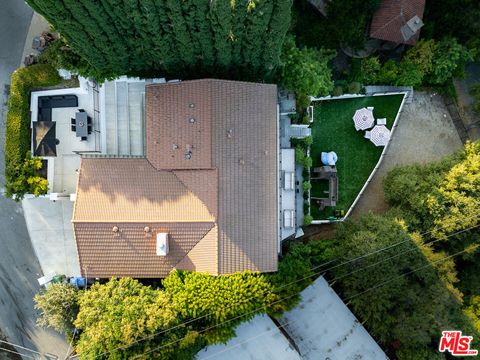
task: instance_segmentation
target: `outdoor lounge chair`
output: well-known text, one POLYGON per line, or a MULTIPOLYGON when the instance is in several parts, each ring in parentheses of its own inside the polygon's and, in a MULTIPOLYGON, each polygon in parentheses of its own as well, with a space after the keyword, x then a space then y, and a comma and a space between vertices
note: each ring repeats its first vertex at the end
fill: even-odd
POLYGON ((81 137, 81 141, 86 141, 87 139, 87 137, 81 137))
POLYGON ((366 131, 365 134, 365 136, 363 136, 367 139, 370 139, 371 137, 371 131, 366 131))
POLYGON ((385 118, 380 118, 378 119, 377 120, 377 125, 386 125, 387 121, 387 119, 385 118))
POLYGON ((71 131, 76 132, 76 125, 71 125, 71 131))
POLYGON ((375 107, 367 107, 368 110, 372 110, 373 112, 374 108, 375 107))

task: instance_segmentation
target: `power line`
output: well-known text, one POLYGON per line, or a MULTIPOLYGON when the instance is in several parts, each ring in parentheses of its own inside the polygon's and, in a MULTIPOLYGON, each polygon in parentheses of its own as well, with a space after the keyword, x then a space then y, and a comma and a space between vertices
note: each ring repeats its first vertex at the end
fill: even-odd
MULTIPOLYGON (((348 301, 354 298, 362 295, 368 292, 384 286, 389 283, 410 274, 431 266, 436 263, 452 258, 470 250, 469 249, 465 249, 461 251, 430 263, 394 277, 390 278, 387 280, 352 296, 346 298, 342 301, 348 301)), ((213 358, 220 354, 260 337, 270 332, 272 329, 268 329, 267 331, 245 340, 245 341, 227 347, 219 352, 205 358, 203 359, 205 360, 213 358)), ((281 324, 276 328, 283 328, 288 325, 298 322, 298 319, 297 319, 281 324)), ((306 337, 304 340, 310 338, 306 337)))
MULTIPOLYGON (((312 277, 339 267, 370 256, 395 247, 402 244, 412 241, 410 238, 367 253, 330 267, 319 272, 315 272, 303 278, 292 281, 277 288, 277 290, 284 288, 288 286, 308 279, 312 277)), ((128 348, 139 342, 151 339, 157 336, 184 326, 213 315, 219 312, 217 309, 216 311, 194 318, 158 332, 136 340, 129 344, 123 345, 93 357, 94 359, 117 350, 128 348)), ((445 237, 448 238, 480 226, 478 225, 470 228, 458 231, 445 237)), ((312 272, 313 271, 339 259, 334 259, 311 268, 312 272)), ((471 219, 480 218, 480 214, 475 216, 465 218, 453 223, 455 224, 464 222, 471 219)), ((274 302, 271 305, 290 298, 297 295, 297 292, 292 295, 274 302)), ((240 317, 244 317, 252 312, 232 318, 226 322, 232 321, 240 317)), ((421 236, 431 233, 437 229, 435 229, 419 234, 421 236)), ((241 301, 226 307, 227 309, 241 304, 241 301)), ((245 303, 255 297, 249 297, 244 299, 245 303)), ((263 309, 263 307, 258 309, 252 310, 255 312, 263 309)), ((211 329, 209 328, 203 330, 206 331, 211 329)), ((439 239, 434 242, 441 240, 443 239, 439 239)), ((420 246, 429 244, 426 243, 420 246)))
POLYGON ((29 351, 39 355, 43 355, 41 353, 32 349, 19 345, 9 342, 5 340, 1 340, 0 338, 0 343, 4 343, 14 347, 29 351))
POLYGON ((10 350, 2 347, 0 347, 0 351, 1 350, 11 353, 12 353, 29 358, 30 358, 35 360, 37 358, 26 354, 23 354, 17 351, 10 350))
MULTIPOLYGON (((219 326, 223 325, 237 319, 256 312, 263 309, 263 307, 251 311, 245 314, 240 315, 233 318, 211 326, 203 330, 199 331, 199 334, 215 328, 219 326)), ((426 267, 431 266, 436 263, 458 255, 470 250, 468 249, 464 249, 464 250, 453 255, 448 256, 434 262, 430 262, 426 265, 413 270, 403 274, 399 276, 400 277, 407 275, 418 270, 426 267)), ((185 338, 185 337, 179 339, 148 351, 142 355, 148 354, 152 352, 163 348, 170 345, 177 343, 185 338)), ((300 293, 300 292, 291 295, 287 297, 283 298, 271 303, 270 305, 286 300, 293 297, 300 293)), ((373 289, 380 287, 379 285, 374 287, 370 288, 360 294, 360 295, 373 289)), ((391 281, 395 280, 398 276, 388 281, 380 284, 384 285, 391 281)), ((458 233, 451 234, 446 238, 456 235, 461 232, 456 232, 458 233)), ((355 296, 348 298, 344 300, 347 301, 355 297, 355 296)), ((412 250, 408 250, 403 253, 409 252, 412 250)), ((460 231, 462 232, 468 230, 468 229, 460 231)), ((479 225, 471 228, 479 227, 479 225)), ((393 256, 398 257, 398 254, 393 256)), ((383 260, 379 262, 380 264, 383 260)))

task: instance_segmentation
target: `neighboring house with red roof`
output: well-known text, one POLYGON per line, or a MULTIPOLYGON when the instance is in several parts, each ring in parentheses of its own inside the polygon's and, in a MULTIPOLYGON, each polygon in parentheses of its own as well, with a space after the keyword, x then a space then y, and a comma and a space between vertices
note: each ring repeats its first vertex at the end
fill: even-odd
POLYGON ((402 44, 413 45, 418 41, 421 27, 423 26, 423 17, 425 5, 425 0, 383 0, 379 8, 375 13, 372 20, 370 28, 370 37, 395 43, 402 44))
POLYGON ((145 156, 123 157, 110 157, 106 155, 82 156, 72 221, 82 275, 92 277, 129 276, 139 278, 163 278, 173 269, 181 269, 206 272, 216 275, 248 270, 266 272, 276 271, 280 238, 279 172, 277 89, 275 85, 208 79, 171 83, 146 85, 145 90, 145 156))

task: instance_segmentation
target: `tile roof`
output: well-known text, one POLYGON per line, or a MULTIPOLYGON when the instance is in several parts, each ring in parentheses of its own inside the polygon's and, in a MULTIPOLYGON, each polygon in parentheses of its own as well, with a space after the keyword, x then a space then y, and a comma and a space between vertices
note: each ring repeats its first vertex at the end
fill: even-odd
POLYGON ((153 223, 149 222, 139 223, 99 223, 75 223, 74 232, 77 242, 77 247, 82 275, 90 277, 122 277, 127 276, 139 278, 163 278, 208 234, 215 223, 153 223), (154 234, 158 232, 168 232, 170 250, 167 256, 156 256, 156 242, 154 234), (112 233, 112 225, 118 226, 119 230, 118 234, 112 233), (144 229, 147 225, 150 229, 152 236, 145 234, 144 229))
POLYGON ((379 8, 374 15, 370 27, 370 37, 397 43, 402 43, 410 45, 414 45, 418 40, 420 32, 419 30, 411 37, 407 40, 402 34, 402 29, 407 23, 411 19, 415 16, 422 20, 425 6, 425 0, 383 0, 379 8))
MULTIPOLYGON (((171 171, 158 171, 145 159, 131 158, 84 158, 81 165, 79 181, 77 187, 77 199, 74 210, 74 222, 180 222, 215 222, 215 215, 211 213, 206 205, 171 171)), ((216 202, 216 193, 212 191, 201 192, 204 198, 211 197, 210 202, 216 202)), ((207 189, 209 177, 197 178, 198 183, 197 187, 204 185, 207 189)))
POLYGON ((219 274, 248 270, 268 272, 277 270, 277 100, 276 86, 263 84, 206 79, 173 83, 149 85, 146 89, 146 159, 88 158, 82 160, 73 221, 82 271, 89 276, 106 277, 111 276, 164 277, 173 267, 219 274), (169 233, 170 253, 164 257, 156 255, 153 238, 145 237, 144 226, 150 227, 154 233, 163 229, 169 233), (114 225, 121 230, 117 233, 111 232, 114 225), (184 157, 188 151, 192 157, 184 157))

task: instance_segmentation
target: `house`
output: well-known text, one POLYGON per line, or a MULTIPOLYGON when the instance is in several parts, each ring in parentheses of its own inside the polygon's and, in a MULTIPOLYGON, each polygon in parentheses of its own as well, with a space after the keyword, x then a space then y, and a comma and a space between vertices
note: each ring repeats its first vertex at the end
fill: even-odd
POLYGON ((280 238, 278 189, 279 171, 277 88, 273 85, 208 79, 170 83, 145 85, 145 156, 111 156, 107 154, 84 154, 81 160, 72 221, 82 276, 94 277, 127 276, 138 278, 163 278, 174 268, 218 274, 225 274, 247 270, 266 272, 276 271, 280 238))
POLYGON ((373 38, 399 44, 414 45, 418 41, 421 27, 424 25, 422 20, 425 6, 425 0, 382 0, 381 5, 375 13, 370 26, 370 37, 373 38))

